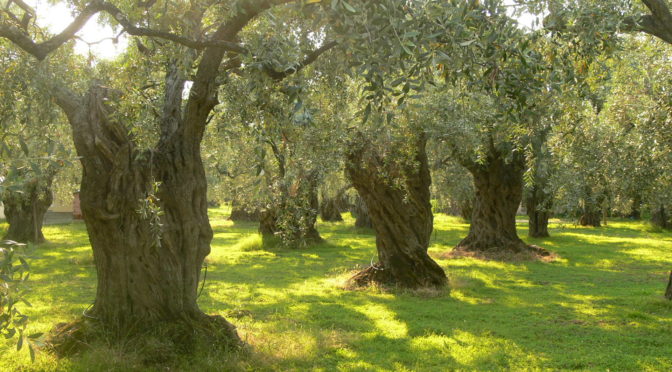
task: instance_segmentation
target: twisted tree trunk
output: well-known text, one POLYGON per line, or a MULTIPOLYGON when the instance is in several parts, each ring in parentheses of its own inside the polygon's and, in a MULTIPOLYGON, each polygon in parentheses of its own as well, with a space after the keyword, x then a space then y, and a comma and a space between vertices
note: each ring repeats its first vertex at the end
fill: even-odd
MULTIPOLYGON (((166 59, 164 84, 157 84, 163 91, 162 110, 155 110, 160 136, 154 150, 140 151, 126 126, 117 121, 127 117, 127 112, 115 112, 115 104, 119 97, 106 88, 95 86, 82 96, 52 78, 48 89, 68 118, 82 166, 81 206, 91 242, 97 273, 98 286, 94 306, 84 317, 97 319, 96 327, 128 336, 154 330, 161 323, 173 326, 182 345, 192 345, 189 339, 200 333, 218 339, 209 345, 241 345, 241 341, 232 325, 220 317, 209 317, 202 313, 196 303, 200 269, 209 251, 212 232, 207 216, 206 179, 200 153, 204 130, 218 101, 217 96, 222 72, 240 67, 239 53, 247 53, 247 49, 238 43, 240 32, 261 13, 287 2, 283 1, 243 1, 224 21, 213 24, 207 43, 197 41, 203 34, 205 8, 199 3, 191 3, 178 34, 139 27, 111 3, 94 2, 86 6, 63 32, 39 43, 25 30, 0 22, 0 37, 9 39, 17 46, 41 60, 70 40, 97 12, 105 12, 128 32, 136 36, 158 37, 176 44, 170 52, 159 54, 166 59), (182 102, 188 78, 192 83, 186 102, 182 102)), ((283 71, 267 68, 261 72, 276 80, 281 80, 300 70, 337 44, 330 42, 306 55, 304 60, 283 71)), ((85 332, 74 325, 55 330, 53 342, 67 346, 74 335, 85 332)), ((99 336, 110 332, 92 332, 99 336)))
POLYGON ((346 171, 353 185, 364 200, 376 232, 376 245, 378 253, 378 263, 357 274, 351 279, 351 283, 359 286, 366 285, 372 282, 409 288, 442 287, 447 283, 445 272, 427 253, 433 225, 433 218, 430 201, 430 189, 431 181, 425 149, 425 139, 417 142, 415 160, 420 167, 407 166, 403 169, 390 169, 399 167, 387 163, 368 142, 364 141, 354 146, 348 155, 346 171), (392 180, 385 178, 384 174, 400 174, 404 186, 403 190, 395 186, 392 180))
MULTIPOLYGON (((112 119, 115 115, 106 102, 115 100, 111 91, 101 87, 93 87, 83 99, 73 98, 62 103, 72 125, 75 144, 83 169, 80 197, 82 210, 93 252, 97 273, 97 290, 94 305, 86 316, 96 319, 106 330, 120 333, 150 329, 158 324, 175 324, 179 334, 177 338, 192 337, 197 329, 218 337, 234 345, 241 343, 233 326, 221 317, 208 317, 200 310, 196 302, 201 269, 205 258, 209 253, 212 233, 207 214, 207 184, 199 147, 202 131, 185 125, 175 126, 163 123, 164 132, 156 150, 144 152, 138 150, 124 125, 112 119)), ((74 344, 62 340, 61 352, 68 353, 74 344)), ((65 329, 60 332, 65 338, 72 330, 65 329)))
POLYGON ((514 160, 507 162, 503 156, 493 149, 485 164, 471 162, 464 164, 474 177, 475 195, 472 218, 469 233, 455 248, 455 252, 470 252, 494 258, 504 258, 510 254, 530 253, 548 255, 544 250, 538 247, 529 246, 518 237, 516 229, 516 214, 522 199, 523 189, 523 176, 525 162, 523 156, 514 156, 514 160))
POLYGON ((323 221, 328 222, 338 222, 343 221, 340 210, 339 206, 340 204, 338 199, 336 197, 332 198, 323 198, 322 202, 319 207, 320 207, 320 216, 323 221))
POLYGON ((45 242, 45 238, 43 234, 42 229, 45 214, 53 202, 52 185, 54 173, 47 171, 43 177, 33 179, 26 183, 22 192, 6 190, 3 195, 2 199, 5 209, 4 213, 9 226, 7 233, 2 240, 10 240, 23 243, 41 243, 45 242))

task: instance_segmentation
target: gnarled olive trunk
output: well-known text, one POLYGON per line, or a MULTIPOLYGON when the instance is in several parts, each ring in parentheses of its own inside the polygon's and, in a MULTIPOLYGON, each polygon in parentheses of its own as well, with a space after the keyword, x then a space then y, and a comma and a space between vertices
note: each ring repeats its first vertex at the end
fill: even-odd
POLYGON ((522 199, 523 185, 524 160, 518 157, 507 163, 502 155, 493 155, 488 158, 485 164, 470 163, 467 167, 472 174, 475 188, 475 196, 469 233, 456 247, 457 251, 496 253, 521 253, 529 248, 518 236, 516 229, 516 214, 522 199))
POLYGON ((468 199, 461 201, 458 203, 459 215, 462 219, 466 221, 470 221, 473 214, 473 200, 471 199, 468 199))
POLYGON ((579 224, 582 226, 601 227, 602 213, 599 208, 595 208, 591 206, 586 206, 583 210, 581 215, 579 219, 579 224))
POLYGON ((366 228, 373 229, 373 222, 369 214, 369 212, 365 202, 359 194, 351 207, 351 213, 355 219, 355 226, 358 228, 366 228))
POLYGON ((235 221, 242 221, 253 222, 260 221, 260 210, 256 207, 250 207, 243 204, 234 199, 232 202, 232 207, 230 215, 228 220, 235 221))
POLYGON ((549 194, 544 191, 544 186, 535 184, 528 192, 525 202, 528 216, 529 218, 529 225, 528 236, 538 238, 550 236, 548 229, 548 223, 550 215, 550 211, 549 211, 552 198, 549 194))
POLYGON ((43 234, 42 229, 45 214, 53 201, 53 196, 51 187, 53 180, 53 172, 46 172, 44 177, 33 179, 26 183, 22 192, 6 190, 2 195, 2 199, 4 206, 4 213, 9 226, 8 230, 3 239, 24 243, 41 243, 45 242, 45 238, 43 234))
MULTIPOLYGON (((92 248, 97 274, 97 290, 94 304, 87 316, 95 319, 107 330, 124 333, 149 329, 158 324, 180 324, 189 326, 182 336, 193 335, 196 329, 200 330, 217 328, 216 333, 232 344, 237 345, 241 343, 233 326, 221 317, 207 317, 199 308, 196 300, 203 261, 209 253, 212 234, 207 212, 207 184, 199 146, 202 136, 202 127, 185 123, 162 122, 163 133, 156 150, 144 151, 137 149, 125 126, 115 120, 113 109, 106 102, 115 101, 110 91, 101 87, 93 87, 83 98, 62 102, 72 127, 75 144, 83 169, 80 197, 82 210, 92 248)), ((176 94, 181 94, 182 89, 175 89, 176 94)))
POLYGON ((338 222, 343 221, 340 210, 338 200, 335 198, 325 198, 320 205, 320 216, 323 221, 330 222, 338 222))
POLYGON ((447 282, 445 272, 427 253, 433 226, 433 218, 430 201, 430 189, 431 181, 425 149, 425 140, 421 139, 417 144, 415 157, 418 167, 407 165, 402 169, 385 161, 368 142, 364 141, 355 145, 348 154, 346 172, 353 185, 364 201, 376 232, 376 245, 378 253, 378 263, 355 275, 350 282, 356 285, 366 285, 372 282, 409 288, 434 287, 443 287, 447 282), (394 185, 394 180, 388 179, 383 174, 397 174, 402 177, 403 189, 394 185))
POLYGON ((600 194, 595 195, 589 186, 586 186, 584 192, 586 196, 582 201, 579 219, 579 225, 584 226, 601 227, 602 215, 602 210, 600 206, 604 200, 604 196, 600 194))

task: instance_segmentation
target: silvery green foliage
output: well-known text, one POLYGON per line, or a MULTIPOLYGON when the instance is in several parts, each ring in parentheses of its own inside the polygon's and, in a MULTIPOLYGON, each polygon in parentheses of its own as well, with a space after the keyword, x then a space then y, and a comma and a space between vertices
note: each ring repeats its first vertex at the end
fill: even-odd
POLYGON ((21 350, 24 346, 28 347, 31 359, 35 359, 35 346, 39 343, 40 333, 32 334, 26 334, 26 328, 30 317, 21 312, 21 305, 32 306, 26 299, 28 292, 27 282, 29 278, 29 267, 24 254, 25 245, 10 241, 2 241, 0 245, 0 335, 7 339, 17 338, 17 350, 21 350))

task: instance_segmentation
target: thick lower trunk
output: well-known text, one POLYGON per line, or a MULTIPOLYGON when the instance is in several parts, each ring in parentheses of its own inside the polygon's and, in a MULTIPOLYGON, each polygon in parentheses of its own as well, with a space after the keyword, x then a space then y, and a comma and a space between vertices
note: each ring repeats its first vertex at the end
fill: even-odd
POLYGON ((530 189, 526 199, 526 206, 529 222, 528 236, 538 238, 549 237, 550 235, 548 231, 548 223, 550 215, 550 195, 546 195, 541 187, 535 185, 530 189))
POLYGON ((631 210, 627 217, 636 220, 640 220, 641 218, 641 212, 642 200, 641 196, 638 194, 633 197, 632 202, 631 210))
POLYGON ((458 252, 471 252, 496 257, 529 252, 531 248, 518 237, 516 229, 516 214, 522 198, 524 161, 520 159, 511 163, 507 163, 502 156, 492 156, 485 165, 473 164, 468 167, 473 176, 475 191, 475 196, 469 234, 454 248, 458 252))
POLYGON ((124 126, 111 120, 104 103, 106 94, 104 88, 93 88, 87 97, 87 109, 76 112, 77 116, 69 118, 73 122, 75 143, 83 168, 80 197, 82 210, 92 248, 97 274, 97 290, 94 305, 86 317, 95 318, 100 326, 109 331, 125 334, 150 330, 157 324, 186 324, 186 334, 193 335, 200 325, 208 324, 223 328, 217 331, 218 339, 236 345, 241 343, 234 327, 223 319, 215 320, 201 312, 196 302, 201 271, 205 257, 209 254, 212 234, 207 211, 207 183, 197 140, 184 140, 178 135, 163 140, 156 151, 141 152, 136 149, 124 126))
POLYGON ((346 203, 344 201, 344 194, 339 194, 334 197, 330 198, 323 197, 322 202, 319 207, 320 211, 320 216, 323 221, 327 222, 339 222, 344 220, 341 215, 341 211, 344 207, 346 203))
POLYGON ((579 219, 579 224, 582 226, 601 227, 602 214, 601 210, 592 208, 586 208, 583 212, 579 219))
POLYGON ((358 228, 364 228, 373 229, 373 222, 369 214, 367 206, 362 197, 358 195, 356 199, 351 208, 351 213, 355 218, 355 226, 358 228))
POLYGON ((41 243, 45 242, 45 238, 43 234, 42 229, 45 214, 53 201, 53 197, 51 187, 53 177, 48 176, 43 179, 35 179, 29 182, 25 185, 25 189, 20 192, 11 191, 7 190, 3 195, 4 213, 9 226, 8 231, 2 240, 10 240, 23 243, 41 243))
POLYGON ((671 227, 670 218, 667 214, 665 207, 661 205, 652 212, 651 222, 656 226, 664 229, 668 229, 671 227))
POLYGON ((459 203, 459 206, 460 216, 463 220, 467 221, 471 221, 471 218, 473 214, 473 204, 472 200, 464 200, 459 203))
POLYGON ((237 221, 256 222, 260 221, 260 212, 258 208, 251 208, 234 200, 232 203, 232 207, 230 215, 229 220, 233 221, 237 221))
POLYGON ((672 300, 672 272, 671 270, 670 275, 668 281, 668 282, 665 293, 665 298, 669 300, 672 300))
POLYGON ((373 148, 366 143, 360 144, 348 154, 346 171, 352 183, 364 201, 376 232, 376 245, 378 253, 378 263, 357 274, 351 279, 351 283, 360 286, 372 282, 409 288, 442 287, 447 283, 445 272, 427 253, 433 225, 433 218, 430 201, 430 189, 431 181, 425 149, 425 140, 417 143, 415 159, 420 167, 409 166, 399 173, 385 167, 392 167, 379 154, 371 153, 373 148), (404 189, 395 186, 391 180, 386 178, 383 174, 403 174, 404 189))

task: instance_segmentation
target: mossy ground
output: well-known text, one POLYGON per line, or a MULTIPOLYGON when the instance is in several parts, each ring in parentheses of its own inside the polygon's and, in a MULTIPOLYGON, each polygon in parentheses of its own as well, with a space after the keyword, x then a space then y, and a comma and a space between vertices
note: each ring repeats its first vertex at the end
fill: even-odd
MULTIPOLYGON (((510 370, 672 370, 672 303, 661 298, 669 271, 672 267, 672 234, 652 231, 644 222, 615 221, 600 229, 583 228, 554 221, 549 239, 526 239, 529 243, 545 247, 561 256, 554 262, 505 263, 470 259, 439 259, 465 235, 469 227, 458 219, 438 214, 430 252, 450 276, 450 292, 419 292, 385 291, 376 288, 354 291, 342 290, 343 283, 357 266, 368 265, 375 257, 374 235, 370 230, 355 229, 351 218, 339 223, 321 223, 318 228, 327 242, 303 249, 263 248, 254 223, 234 223, 226 220, 227 210, 217 209, 210 213, 215 234, 208 262, 207 280, 199 302, 205 312, 224 316, 238 326, 241 336, 251 345, 251 352, 244 355, 202 350, 192 357, 172 359, 168 364, 148 367, 141 362, 142 349, 130 352, 95 344, 92 351, 73 359, 59 359, 42 352, 32 364, 26 352, 15 353, 13 341, 0 340, 0 370, 71 371, 151 370, 190 371, 254 370, 383 371, 510 370)), ((95 271, 83 223, 77 222, 69 225, 47 226, 44 231, 49 243, 31 249, 31 308, 22 308, 31 317, 30 332, 46 332, 56 323, 76 319, 91 302, 95 293, 95 271)), ((518 233, 525 237, 526 227, 521 222, 518 233)), ((0 224, 0 235, 7 226, 0 224)))

